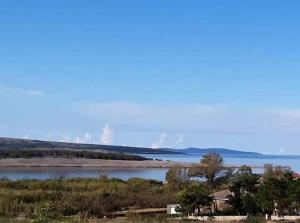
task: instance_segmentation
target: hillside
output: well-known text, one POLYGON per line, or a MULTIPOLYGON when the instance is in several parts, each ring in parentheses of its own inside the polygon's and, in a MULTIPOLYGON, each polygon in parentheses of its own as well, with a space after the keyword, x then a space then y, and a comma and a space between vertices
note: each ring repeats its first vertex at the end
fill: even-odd
POLYGON ((239 155, 248 156, 256 156, 263 155, 258 153, 252 152, 248 152, 223 148, 197 148, 175 149, 167 148, 155 149, 139 147, 120 146, 89 144, 72 143, 62 142, 45 141, 39 140, 33 140, 13 138, 8 138, 0 137, 0 150, 21 150, 36 149, 43 150, 47 149, 56 150, 87 150, 100 152, 105 153, 116 153, 139 154, 204 154, 213 152, 220 154, 224 156, 228 155, 233 156, 241 156, 239 155))
POLYGON ((68 143, 64 142, 57 142, 37 140, 20 139, 16 138, 10 138, 0 137, 0 150, 17 150, 40 149, 59 149, 82 150, 97 150, 98 152, 109 153, 117 153, 140 154, 175 154, 181 152, 172 151, 168 151, 160 149, 154 149, 137 147, 119 146, 104 145, 90 144, 68 143))
POLYGON ((95 151, 85 150, 81 151, 77 150, 69 150, 71 149, 66 150, 62 149, 58 150, 54 149, 33 149, 19 150, 8 149, 4 150, 0 150, 0 159, 23 158, 29 159, 30 158, 59 158, 80 159, 78 158, 87 159, 91 159, 114 160, 128 160, 139 161, 150 160, 146 158, 141 156, 131 154, 115 153, 110 153, 104 152, 106 153, 95 151))

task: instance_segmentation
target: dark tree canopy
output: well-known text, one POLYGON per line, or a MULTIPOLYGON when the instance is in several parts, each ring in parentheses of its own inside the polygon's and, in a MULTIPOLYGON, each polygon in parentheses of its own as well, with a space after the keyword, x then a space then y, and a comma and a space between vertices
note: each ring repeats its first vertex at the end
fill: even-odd
POLYGON ((290 206, 293 202, 290 195, 290 191, 291 185, 295 184, 294 183, 290 175, 286 174, 284 176, 279 178, 277 177, 267 177, 269 178, 263 180, 263 182, 259 187, 258 193, 257 196, 260 202, 260 206, 261 206, 263 211, 267 213, 273 212, 278 215, 283 215, 286 213, 290 213, 290 206))
POLYGON ((224 162, 222 156, 218 154, 214 153, 210 153, 205 155, 204 155, 200 162, 200 165, 197 167, 191 168, 189 174, 194 177, 202 177, 206 178, 209 185, 214 186, 227 179, 231 175, 232 171, 231 169, 224 166, 224 162))
POLYGON ((231 187, 230 185, 230 190, 232 194, 229 199, 229 204, 231 204, 234 208, 235 212, 240 215, 243 214, 255 214, 259 212, 259 208, 255 196, 257 192, 257 187, 259 179, 259 175, 253 174, 252 171, 251 167, 243 165, 232 178, 231 187))
POLYGON ((211 197, 210 195, 211 193, 207 186, 206 186, 202 184, 190 184, 180 195, 179 197, 180 211, 185 214, 189 214, 197 212, 199 216, 200 215, 205 214, 205 208, 210 207, 213 201, 212 195, 211 197))
POLYGON ((78 158, 95 159, 99 159, 122 160, 135 160, 139 161, 148 160, 148 158, 142 157, 138 155, 125 154, 121 153, 105 153, 96 151, 84 150, 79 150, 57 149, 39 149, 17 150, 12 150, 9 149, 5 150, 0 150, 0 158, 55 158, 78 158))

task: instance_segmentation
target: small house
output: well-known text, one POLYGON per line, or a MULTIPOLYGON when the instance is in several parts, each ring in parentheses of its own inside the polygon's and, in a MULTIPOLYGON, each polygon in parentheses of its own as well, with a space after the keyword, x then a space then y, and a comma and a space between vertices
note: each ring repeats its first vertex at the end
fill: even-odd
POLYGON ((170 215, 179 215, 180 213, 176 210, 181 206, 178 204, 169 204, 171 205, 167 205, 167 214, 170 215))
POLYGON ((231 205, 228 204, 229 198, 229 197, 231 194, 230 190, 228 189, 220 191, 219 191, 212 194, 213 198, 213 213, 221 212, 225 212, 230 210, 232 209, 231 205))

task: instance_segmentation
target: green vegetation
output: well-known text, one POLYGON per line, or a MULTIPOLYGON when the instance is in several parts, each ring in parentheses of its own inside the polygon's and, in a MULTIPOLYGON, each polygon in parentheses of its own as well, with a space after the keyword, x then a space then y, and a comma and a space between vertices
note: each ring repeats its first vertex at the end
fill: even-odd
POLYGON ((12 150, 6 149, 8 150, 0 150, 0 158, 43 158, 47 157, 56 158, 78 158, 95 159, 118 160, 134 160, 138 161, 149 160, 146 158, 141 156, 135 155, 131 155, 119 153, 106 153, 94 151, 74 150, 66 150, 42 149, 20 150, 12 150))
MULTIPOLYGON (((291 169, 279 166, 265 165, 263 175, 254 174, 249 166, 242 166, 239 170, 235 171, 224 167, 222 156, 213 153, 205 155, 201 161, 201 165, 188 171, 191 176, 204 178, 205 182, 197 182, 189 181, 188 185, 180 194, 179 199, 183 213, 187 213, 191 214, 193 212, 199 215, 204 214, 200 210, 210 209, 211 203, 207 201, 208 191, 217 191, 221 189, 228 188, 231 192, 228 203, 232 208, 232 212, 227 214, 232 214, 254 216, 261 216, 265 214, 275 214, 279 216, 288 215, 300 215, 300 179, 294 178, 291 169)), ((253 222, 257 218, 248 218, 253 222)), ((207 210, 206 214, 212 213, 207 210)))
POLYGON ((300 212, 300 179, 294 179, 291 170, 280 167, 274 167, 268 166, 268 170, 272 169, 274 171, 267 171, 262 176, 256 175, 251 172, 238 172, 237 175, 233 181, 231 189, 234 193, 229 202, 233 206, 236 213, 241 214, 259 215, 260 214, 275 214, 279 216, 288 215, 298 215, 300 212))
POLYGON ((193 177, 201 177, 206 179, 207 184, 212 187, 220 186, 225 181, 230 177, 232 173, 232 169, 230 168, 224 167, 224 163, 223 158, 218 154, 214 153, 211 153, 204 155, 200 163, 200 166, 198 167, 191 168, 189 172, 189 175, 193 177))
POLYGON ((188 169, 186 168, 174 167, 176 168, 171 168, 166 174, 166 180, 168 188, 171 191, 177 191, 181 190, 185 188, 189 182, 190 178, 188 174, 188 169))
POLYGON ((127 181, 123 181, 118 179, 109 179, 103 177, 100 179, 72 179, 68 180, 64 179, 52 180, 22 180, 16 181, 0 180, 0 216, 15 217, 22 216, 37 219, 41 222, 45 221, 48 222, 52 219, 58 219, 65 216, 79 215, 83 218, 90 217, 101 217, 109 215, 113 212, 123 210, 134 208, 139 209, 143 208, 162 207, 166 207, 167 204, 176 202, 176 198, 174 194, 168 192, 165 185, 158 181, 153 180, 131 179, 127 181))
POLYGON ((242 166, 233 177, 232 176, 230 190, 233 194, 230 198, 229 202, 233 207, 235 211, 238 215, 244 215, 249 214, 253 215, 258 213, 259 211, 259 207, 256 201, 255 197, 258 191, 258 186, 259 175, 255 174, 253 174, 251 168, 247 166, 242 166))
POLYGON ((121 211, 151 208, 165 208, 169 204, 180 203, 179 211, 185 216, 189 214, 198 215, 210 215, 215 214, 226 215, 248 215, 246 222, 252 223, 261 222, 263 214, 292 215, 300 215, 300 179, 296 179, 292 171, 287 168, 266 165, 264 174, 259 175, 252 172, 251 167, 243 166, 235 171, 224 168, 222 158, 214 153, 204 156, 200 166, 196 170, 200 173, 201 181, 197 181, 188 174, 196 171, 178 167, 170 169, 166 175, 167 184, 154 180, 146 180, 135 178, 125 181, 118 179, 109 179, 104 176, 97 179, 79 179, 33 180, 24 180, 12 181, 4 179, 0 180, 0 216, 7 217, 1 222, 13 222, 7 218, 20 218, 25 219, 22 223, 27 223, 26 219, 32 219, 34 223, 79 222, 93 223, 100 222, 170 222, 174 223, 187 222, 185 218, 178 220, 170 219, 163 215, 144 216, 131 213, 126 214, 126 221, 122 218, 113 220, 101 219, 105 216, 110 217, 116 216, 116 211, 121 211), (214 198, 212 194, 224 188, 228 188, 231 192, 226 205, 231 206, 230 210, 214 209, 214 198), (213 209, 217 211, 213 213, 213 209))
POLYGON ((211 192, 208 187, 202 184, 193 183, 189 185, 180 193, 179 198, 179 203, 181 207, 180 209, 179 207, 179 211, 186 215, 195 213, 198 215, 203 215, 207 214, 206 210, 202 207, 208 207, 212 206, 213 198, 214 197, 210 196, 211 192))

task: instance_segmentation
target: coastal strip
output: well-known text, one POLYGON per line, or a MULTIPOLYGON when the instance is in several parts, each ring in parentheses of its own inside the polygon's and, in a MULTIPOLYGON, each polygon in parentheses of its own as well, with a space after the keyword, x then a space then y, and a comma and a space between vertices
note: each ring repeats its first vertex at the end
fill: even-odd
POLYGON ((89 159, 79 158, 27 158, 29 159, 23 158, 9 158, 5 159, 0 159, 0 168, 9 167, 88 167, 111 168, 170 168, 180 166, 178 167, 183 167, 188 168, 193 166, 196 164, 190 163, 180 162, 166 161, 148 160, 140 161, 118 160, 89 159))
MULTIPOLYGON (((80 167, 85 168, 83 167, 106 168, 172 168, 176 167, 187 168, 195 167, 199 166, 199 163, 183 162, 168 161, 148 160, 140 161, 118 160, 91 159, 77 158, 7 158, 5 159, 0 159, 0 168, 17 167, 80 167)), ((227 165, 227 167, 238 168, 241 166, 239 165, 227 165)), ((250 166, 253 168, 264 168, 261 166, 250 166)))

